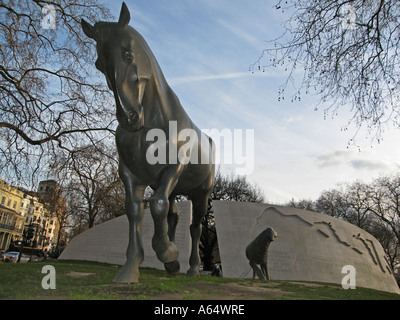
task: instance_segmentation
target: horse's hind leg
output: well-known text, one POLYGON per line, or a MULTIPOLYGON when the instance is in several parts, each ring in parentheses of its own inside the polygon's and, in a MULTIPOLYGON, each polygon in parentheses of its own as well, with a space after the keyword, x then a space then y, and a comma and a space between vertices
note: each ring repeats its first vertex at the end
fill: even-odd
POLYGON ((199 268, 201 262, 199 252, 199 244, 202 231, 202 226, 201 222, 207 210, 208 206, 208 200, 212 190, 213 182, 213 172, 207 181, 198 189, 192 191, 190 195, 191 201, 192 199, 193 209, 192 223, 190 227, 190 231, 192 242, 191 254, 189 261, 190 267, 186 274, 191 277, 199 277, 199 268))
POLYGON ((191 255, 190 256, 189 263, 190 267, 188 271, 187 270, 187 275, 193 277, 199 276, 199 268, 201 262, 199 252, 199 246, 200 238, 202 231, 202 226, 201 222, 206 212, 208 202, 205 196, 202 200, 200 196, 199 198, 192 198, 193 208, 193 212, 192 223, 190 227, 190 233, 192 241, 191 255))
MULTIPOLYGON (((171 242, 175 242, 175 238, 176 226, 177 226, 180 214, 179 208, 177 206, 175 200, 175 196, 171 196, 169 199, 170 205, 167 219, 168 225, 168 236, 171 242)), ((175 261, 167 263, 164 264, 166 271, 171 274, 176 274, 178 273, 180 268, 179 262, 180 261, 176 260, 175 261)))

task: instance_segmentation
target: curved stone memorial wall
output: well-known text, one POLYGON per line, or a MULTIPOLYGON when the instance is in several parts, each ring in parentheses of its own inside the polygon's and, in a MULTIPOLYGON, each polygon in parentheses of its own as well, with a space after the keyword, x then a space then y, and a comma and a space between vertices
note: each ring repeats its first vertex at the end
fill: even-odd
MULTIPOLYGON (((71 240, 58 259, 65 260, 80 260, 91 261, 122 265, 126 262, 126 252, 128 244, 128 239, 129 229, 127 216, 124 215, 96 226, 78 235, 71 240)), ((191 222, 191 216, 192 206, 190 201, 177 203, 180 213, 180 217, 176 231, 175 240, 176 244, 179 249, 180 272, 185 273, 189 268, 189 260, 191 245, 191 239, 189 229, 191 222)), ((149 209, 146 209, 142 221, 142 234, 144 253, 144 260, 140 266, 165 270, 164 265, 157 258, 152 246, 152 239, 154 232, 154 223, 149 209)))
MULTIPOLYGON (((287 207, 264 204, 223 201, 213 201, 213 205, 223 276, 230 278, 252 278, 253 272, 245 253, 247 245, 267 227, 273 228, 279 236, 270 244, 268 251, 268 270, 272 280, 314 281, 341 284, 346 274, 341 272, 344 266, 353 266, 356 272, 355 287, 363 287, 400 294, 399 290, 381 245, 373 236, 361 229, 347 222, 325 215, 309 211, 287 207)), ((127 261, 125 253, 128 243, 128 222, 125 215, 104 223, 84 232, 72 239, 58 259, 87 260, 122 265, 127 261)), ((180 272, 184 273, 188 270, 191 242, 189 228, 191 221, 191 201, 177 203, 181 213, 176 233, 176 243, 179 249, 180 272)), ((151 245, 154 227, 150 212, 147 208, 144 215, 142 231, 145 258, 140 267, 149 267, 164 270, 164 266, 156 257, 151 245)))
POLYGON ((354 267, 356 277, 355 282, 356 286, 396 293, 400 292, 384 252, 380 244, 373 236, 361 229, 347 222, 322 214, 294 208, 264 204, 223 201, 213 201, 213 205, 223 276, 233 278, 251 278, 253 273, 245 254, 246 246, 261 232, 267 227, 271 227, 277 232, 278 236, 271 244, 268 251, 268 270, 272 280, 290 280, 324 282, 341 284, 348 272, 342 273, 343 267, 350 265, 354 267))

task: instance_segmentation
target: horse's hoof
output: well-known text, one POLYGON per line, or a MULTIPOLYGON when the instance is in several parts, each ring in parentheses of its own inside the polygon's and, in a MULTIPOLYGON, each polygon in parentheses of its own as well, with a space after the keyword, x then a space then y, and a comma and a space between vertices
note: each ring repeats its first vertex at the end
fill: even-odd
POLYGON ((179 251, 175 243, 171 242, 170 241, 169 247, 164 251, 157 250, 157 247, 153 247, 156 252, 157 257, 161 262, 166 263, 170 263, 176 261, 178 257, 179 253, 179 251))
POLYGON ((122 283, 126 284, 137 283, 139 282, 139 274, 130 274, 120 273, 114 278, 113 282, 118 283, 122 283))
POLYGON ((187 276, 190 277, 195 278, 199 278, 200 276, 200 275, 199 271, 194 270, 190 269, 187 272, 187 276))
POLYGON ((129 264, 123 266, 117 275, 114 279, 113 282, 118 283, 127 283, 125 284, 132 283, 138 283, 139 281, 140 273, 138 268, 131 268, 129 264))
POLYGON ((180 265, 178 260, 175 260, 175 261, 168 263, 164 263, 165 270, 170 274, 173 275, 178 274, 180 269, 180 265))

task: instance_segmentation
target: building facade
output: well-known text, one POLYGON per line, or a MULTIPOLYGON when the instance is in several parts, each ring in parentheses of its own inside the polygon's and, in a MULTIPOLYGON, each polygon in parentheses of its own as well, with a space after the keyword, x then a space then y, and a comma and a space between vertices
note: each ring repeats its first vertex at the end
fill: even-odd
POLYGON ((9 247, 11 242, 16 240, 22 237, 24 229, 25 221, 25 217, 20 213, 21 205, 21 201, 23 198, 24 193, 17 188, 11 186, 3 180, 0 179, 0 250, 7 250, 9 247))
POLYGON ((62 188, 53 180, 43 181, 39 183, 39 187, 37 192, 29 191, 24 190, 18 187, 11 186, 5 181, 0 179, 0 250, 8 250, 11 246, 29 248, 41 251, 51 251, 57 245, 59 226, 57 214, 60 214, 60 210, 65 210, 65 201, 62 197, 62 188))

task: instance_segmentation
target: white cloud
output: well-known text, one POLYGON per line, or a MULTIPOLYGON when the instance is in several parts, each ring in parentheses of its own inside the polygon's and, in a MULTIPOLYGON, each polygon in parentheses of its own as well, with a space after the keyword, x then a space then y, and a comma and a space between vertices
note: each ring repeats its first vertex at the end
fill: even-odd
POLYGON ((221 19, 220 19, 216 21, 226 29, 237 37, 246 42, 257 48, 259 48, 260 44, 260 39, 255 36, 254 35, 247 32, 245 30, 243 27, 229 23, 221 19))
POLYGON ((400 168, 399 164, 394 163, 390 163, 386 161, 381 160, 365 159, 358 159, 356 160, 352 160, 348 163, 352 168, 356 170, 375 171, 389 171, 393 169, 395 169, 399 170, 400 168))
POLYGON ((338 166, 343 164, 351 159, 354 153, 354 151, 339 151, 337 150, 333 152, 330 152, 319 155, 316 156, 316 163, 318 167, 323 168, 338 166))
POLYGON ((203 81, 215 80, 224 79, 231 79, 243 77, 248 76, 248 73, 242 72, 235 72, 237 73, 216 74, 202 75, 184 76, 180 77, 172 78, 169 79, 169 83, 172 85, 186 84, 187 83, 203 81))
POLYGON ((379 155, 375 152, 358 152, 351 150, 336 150, 336 151, 325 153, 315 156, 315 160, 318 167, 322 169, 343 167, 344 166, 349 167, 357 171, 380 172, 386 172, 400 169, 400 165, 398 163, 384 159, 383 157, 379 155))
POLYGON ((258 77, 273 78, 277 75, 270 72, 271 73, 263 73, 259 72, 255 73, 249 72, 236 72, 228 73, 214 74, 196 75, 192 75, 169 78, 168 81, 171 85, 177 85, 190 83, 197 82, 215 80, 222 80, 237 79, 249 77, 258 77))
POLYGON ((296 115, 298 116, 293 116, 285 117, 283 120, 285 124, 291 124, 297 122, 305 120, 303 119, 305 118, 301 115, 296 115))

